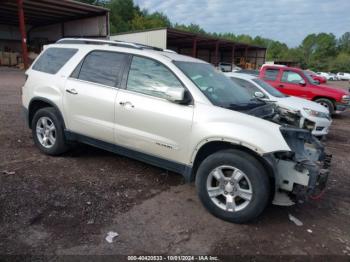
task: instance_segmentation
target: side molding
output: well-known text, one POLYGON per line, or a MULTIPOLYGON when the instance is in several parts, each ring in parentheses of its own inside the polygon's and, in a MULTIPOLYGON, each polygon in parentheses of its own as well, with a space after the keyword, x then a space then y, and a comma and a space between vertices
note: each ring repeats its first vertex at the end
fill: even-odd
POLYGON ((175 162, 137 151, 117 145, 109 143, 89 137, 66 130, 65 131, 65 136, 67 140, 73 141, 77 141, 83 143, 106 150, 107 151, 128 157, 137 160, 168 170, 173 172, 178 173, 184 176, 186 182, 190 182, 191 175, 192 171, 192 167, 179 163, 175 162))

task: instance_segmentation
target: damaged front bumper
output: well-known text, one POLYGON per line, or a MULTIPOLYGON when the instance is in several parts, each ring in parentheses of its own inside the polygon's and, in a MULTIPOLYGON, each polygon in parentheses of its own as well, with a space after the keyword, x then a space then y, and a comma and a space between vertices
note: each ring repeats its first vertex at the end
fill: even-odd
POLYGON ((323 192, 326 186, 329 174, 329 169, 332 156, 325 153, 324 148, 320 141, 313 136, 306 130, 281 126, 281 132, 292 151, 284 152, 278 152, 265 156, 265 158, 270 164, 273 167, 275 175, 275 185, 276 185, 273 203, 277 205, 292 205, 299 199, 305 200, 309 198, 318 198, 323 192))

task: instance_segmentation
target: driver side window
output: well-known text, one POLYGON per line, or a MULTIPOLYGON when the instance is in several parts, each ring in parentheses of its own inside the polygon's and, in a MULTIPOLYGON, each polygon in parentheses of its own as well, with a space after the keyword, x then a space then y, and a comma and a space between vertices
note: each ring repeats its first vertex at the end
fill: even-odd
POLYGON ((297 73, 292 71, 284 71, 282 75, 281 81, 284 82, 290 83, 299 84, 303 79, 300 74, 297 73))
POLYGON ((142 57, 134 56, 131 65, 128 77, 127 85, 127 89, 132 91, 149 95, 162 98, 166 98, 166 92, 168 88, 184 88, 180 82, 170 70, 160 63, 154 60, 142 57))

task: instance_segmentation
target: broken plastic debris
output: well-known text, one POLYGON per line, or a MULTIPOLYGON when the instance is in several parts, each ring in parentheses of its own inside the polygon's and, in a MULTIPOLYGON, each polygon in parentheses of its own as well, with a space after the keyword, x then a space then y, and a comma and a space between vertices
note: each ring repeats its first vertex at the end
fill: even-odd
POLYGON ((105 238, 108 243, 113 243, 119 235, 117 232, 110 231, 109 233, 108 231, 106 238, 105 238))
POLYGON ((292 215, 290 213, 289 216, 290 221, 294 222, 297 226, 303 226, 303 222, 298 219, 292 215))
POLYGON ((307 229, 307 232, 312 233, 313 231, 311 229, 307 229))
POLYGON ((14 175, 15 173, 15 171, 9 171, 6 170, 2 171, 3 174, 8 175, 14 175))

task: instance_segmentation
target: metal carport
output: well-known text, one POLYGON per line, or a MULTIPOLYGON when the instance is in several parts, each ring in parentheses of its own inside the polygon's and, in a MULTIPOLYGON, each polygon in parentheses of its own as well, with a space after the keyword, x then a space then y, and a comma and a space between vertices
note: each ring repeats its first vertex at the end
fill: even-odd
POLYGON ((158 28, 154 29, 144 30, 139 31, 120 33, 109 37, 113 40, 128 41, 157 47, 170 49, 182 54, 202 59, 216 66, 221 62, 226 63, 233 63, 247 69, 258 69, 261 65, 265 63, 266 51, 265 47, 247 44, 212 36, 205 34, 194 33, 172 28, 158 28))
POLYGON ((63 37, 98 37, 105 38, 109 36, 109 10, 105 8, 86 4, 70 0, 2 0, 0 3, 0 34, 0 41, 21 41, 21 45, 24 67, 28 68, 28 61, 27 46, 31 39, 31 35, 42 36, 46 33, 48 41, 52 42, 63 37))

